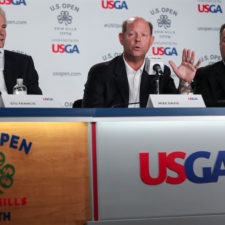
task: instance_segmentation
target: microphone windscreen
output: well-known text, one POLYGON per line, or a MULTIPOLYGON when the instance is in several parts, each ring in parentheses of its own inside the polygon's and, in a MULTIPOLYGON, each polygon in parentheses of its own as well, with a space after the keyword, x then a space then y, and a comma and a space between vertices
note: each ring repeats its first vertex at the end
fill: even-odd
POLYGON ((146 56, 145 63, 145 71, 150 75, 156 75, 157 73, 153 68, 155 64, 158 64, 161 68, 163 74, 164 72, 164 64, 161 58, 147 57, 146 56))

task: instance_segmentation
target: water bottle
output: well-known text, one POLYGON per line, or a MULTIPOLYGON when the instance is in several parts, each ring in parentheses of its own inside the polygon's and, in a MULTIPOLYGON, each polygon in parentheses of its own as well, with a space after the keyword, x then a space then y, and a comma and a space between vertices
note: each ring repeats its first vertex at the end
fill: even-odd
POLYGON ((23 80, 22 78, 18 78, 17 80, 17 84, 13 87, 13 94, 17 94, 15 95, 21 94, 26 95, 27 93, 27 87, 23 84, 23 80))

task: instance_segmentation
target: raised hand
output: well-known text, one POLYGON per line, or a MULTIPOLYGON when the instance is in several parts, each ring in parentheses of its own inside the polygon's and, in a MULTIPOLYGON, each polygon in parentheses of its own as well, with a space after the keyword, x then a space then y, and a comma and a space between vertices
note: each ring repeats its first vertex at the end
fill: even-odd
POLYGON ((173 61, 169 61, 170 64, 175 74, 183 81, 191 83, 195 76, 196 71, 199 66, 201 62, 201 60, 200 58, 194 66, 195 53, 194 51, 183 49, 182 59, 182 63, 177 67, 173 61))

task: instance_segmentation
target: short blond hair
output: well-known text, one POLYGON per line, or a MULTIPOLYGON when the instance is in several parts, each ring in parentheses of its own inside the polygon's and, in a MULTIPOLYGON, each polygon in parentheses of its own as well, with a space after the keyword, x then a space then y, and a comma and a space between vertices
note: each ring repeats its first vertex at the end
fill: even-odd
POLYGON ((149 25, 150 31, 151 36, 153 32, 153 26, 151 22, 145 20, 144 18, 140 17, 133 17, 131 18, 130 18, 126 20, 122 23, 122 33, 124 34, 126 32, 128 23, 136 19, 144 19, 142 20, 147 21, 145 22, 149 25))

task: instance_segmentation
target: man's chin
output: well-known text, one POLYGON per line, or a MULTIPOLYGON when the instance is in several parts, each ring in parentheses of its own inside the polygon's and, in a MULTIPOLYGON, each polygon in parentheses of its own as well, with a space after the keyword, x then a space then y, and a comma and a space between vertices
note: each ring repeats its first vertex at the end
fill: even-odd
POLYGON ((140 54, 134 54, 133 56, 136 60, 140 60, 146 57, 144 56, 146 55, 140 54))
POLYGON ((0 40, 0 48, 3 48, 4 46, 4 42, 1 42, 0 40))

